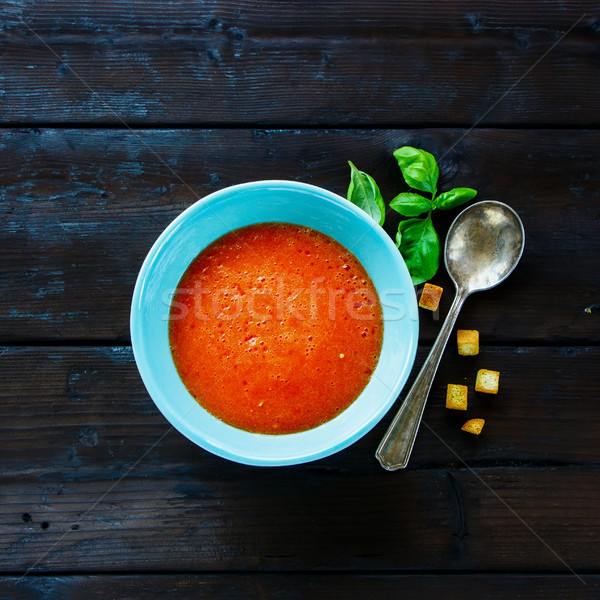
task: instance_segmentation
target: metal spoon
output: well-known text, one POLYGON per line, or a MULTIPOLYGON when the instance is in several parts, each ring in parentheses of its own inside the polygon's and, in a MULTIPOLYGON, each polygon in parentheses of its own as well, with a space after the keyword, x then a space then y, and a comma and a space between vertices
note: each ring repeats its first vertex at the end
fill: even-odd
POLYGON ((447 270, 456 287, 456 296, 438 336, 418 376, 377 449, 376 457, 384 468, 391 471, 407 467, 429 392, 442 355, 464 300, 472 293, 487 290, 504 281, 516 266, 523 252, 525 235, 522 223, 517 214, 505 204, 494 201, 483 201, 470 206, 459 214, 450 227, 445 244, 445 262, 447 270))

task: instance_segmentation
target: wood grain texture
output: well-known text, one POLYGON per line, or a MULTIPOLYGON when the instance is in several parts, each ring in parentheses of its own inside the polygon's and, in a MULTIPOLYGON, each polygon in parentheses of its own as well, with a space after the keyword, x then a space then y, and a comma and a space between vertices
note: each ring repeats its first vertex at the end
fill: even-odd
POLYGON ((41 1, 13 0, 5 6, 5 28, 10 30, 22 20, 43 33, 62 33, 115 34, 123 30, 135 33, 195 30, 228 31, 233 25, 233 21, 244 31, 256 36, 266 36, 271 30, 283 34, 297 35, 334 33, 340 35, 359 34, 366 31, 382 37, 396 35, 401 31, 428 35, 446 30, 462 33, 506 30, 507 34, 513 30, 560 29, 567 23, 574 23, 583 16, 583 24, 593 29, 598 6, 584 0, 571 0, 568 4, 557 0, 526 0, 512 6, 490 0, 478 1, 476 13, 472 3, 465 0, 447 0, 443 6, 423 6, 418 3, 400 3, 393 0, 373 0, 367 5, 359 0, 339 0, 333 3, 328 0, 283 0, 274 4, 268 3, 258 4, 250 0, 205 0, 201 3, 191 0, 148 0, 143 3, 121 3, 114 0, 81 0, 76 8, 67 0, 56 0, 50 5, 41 1))
POLYGON ((370 598, 388 598, 402 596, 410 598, 443 598, 447 600, 504 600, 508 598, 551 598, 555 600, 580 600, 596 598, 600 591, 600 583, 598 575, 585 575, 582 582, 574 576, 547 575, 358 575, 340 574, 294 575, 263 574, 247 575, 232 574, 222 575, 172 575, 33 577, 20 581, 16 578, 5 578, 0 584, 0 588, 12 600, 104 600, 108 597, 124 600, 136 600, 142 597, 151 600, 163 599, 167 594, 176 595, 179 600, 246 600, 253 598, 280 600, 293 599, 327 600, 342 596, 348 600, 370 598))
MULTIPOLYGON (((462 466, 459 457, 474 466, 597 464, 596 429, 600 408, 597 401, 595 369, 600 355, 599 348, 565 347, 538 348, 482 346, 480 356, 460 357, 451 339, 432 389, 421 430, 411 460, 410 469, 462 466), (475 376, 479 367, 501 371, 500 393, 496 396, 474 393, 475 376), (458 383, 469 387, 469 409, 466 413, 444 409, 447 383, 458 383), (480 416, 487 420, 484 437, 477 438, 458 431, 465 419, 480 416)), ((1 403, 0 444, 4 473, 12 476, 37 475, 67 482, 95 476, 118 476, 168 431, 168 424, 152 403, 137 372, 131 347, 58 347, 42 348, 4 347, 0 356, 1 403), (43 449, 35 442, 44 438, 43 449)), ((333 468, 378 472, 379 468, 372 455, 393 414, 393 409, 370 434, 343 452, 324 461, 333 468)), ((175 460, 193 463, 200 460, 212 469, 224 463, 191 445, 184 437, 172 432, 154 449, 147 460, 156 469, 175 460)), ((419 349, 412 377, 425 358, 428 346, 419 349)))
POLYGON ((185 481, 181 473, 164 468, 149 476, 138 471, 121 480, 99 478, 61 485, 26 478, 4 485, 0 517, 2 524, 0 569, 12 573, 29 572, 228 571, 373 571, 509 571, 593 572, 599 569, 596 547, 598 534, 597 500, 600 489, 597 469, 586 467, 407 471, 397 476, 380 472, 372 474, 318 470, 263 470, 259 472, 227 467, 204 472, 198 463, 185 481))
MULTIPOLYGON (((262 3, 245 0, 80 0, 11 0, 1 5, 0 37, 0 600, 79 600, 147 598, 354 598, 527 598, 586 599, 600 596, 597 366, 600 358, 600 241, 600 86, 600 3, 562 0, 409 2, 356 0, 262 3), (346 196, 349 160, 376 178, 387 201, 406 188, 391 152, 402 145, 420 146, 439 157, 442 190, 464 185, 479 189, 479 198, 504 200, 518 211, 526 228, 526 249, 517 271, 497 289, 468 298, 457 326, 481 331, 481 353, 475 357, 458 357, 452 337, 437 374, 409 468, 394 474, 382 470, 373 454, 395 411, 358 442, 331 457, 296 467, 263 469, 231 463, 200 449, 169 426, 144 389, 130 348, 129 307, 135 279, 146 253, 165 226, 197 199, 226 186, 256 179, 291 179, 315 184, 346 196), (491 397, 473 392, 478 368, 500 370, 500 394, 491 397), (444 409, 447 383, 469 386, 469 409, 466 414, 444 409), (481 437, 459 431, 463 421, 474 416, 487 419, 481 437)), ((451 282, 442 269, 433 282, 445 288, 439 313, 420 312, 420 344, 415 371, 422 363, 454 296, 451 282)), ((458 211, 433 215, 442 237, 458 211)), ((390 213, 385 228, 393 238, 400 216, 390 213)))
POLYGON ((37 571, 125 572, 129 570, 163 571, 344 570, 539 570, 559 572, 599 569, 595 547, 598 534, 597 502, 600 492, 595 440, 599 408, 593 392, 599 349, 537 348, 485 348, 473 363, 449 352, 438 375, 408 471, 392 474, 381 469, 372 455, 391 415, 364 438, 343 452, 313 463, 286 468, 261 469, 226 462, 198 448, 169 427, 145 393, 128 348, 53 348, 5 348, 0 359, 1 400, 0 441, 3 469, 0 490, 0 570, 16 572, 33 567, 37 571), (443 405, 446 382, 464 382, 471 388, 472 405, 467 415, 450 414, 443 405), (502 374, 500 395, 490 398, 472 392, 477 367, 496 367, 502 374), (483 435, 475 438, 458 430, 466 416, 484 416, 487 421, 483 435))
POLYGON ((597 126, 600 103, 598 50, 600 7, 584 2, 544 2, 540 17, 541 2, 524 2, 514 9, 492 2, 451 2, 436 6, 426 3, 373 2, 311 3, 302 11, 294 1, 265 7, 252 2, 234 3, 151 2, 135 7, 117 2, 22 2, 10 3, 0 35, 3 69, 0 121, 7 123, 157 123, 338 125, 342 124, 387 125, 485 124, 597 126), (559 43, 561 52, 551 51, 559 43))
MULTIPOLYGON (((598 255, 600 232, 600 174, 596 159, 600 144, 600 133, 593 131, 544 131, 435 129, 416 131, 394 130, 187 130, 149 131, 29 129, 0 132, 0 341, 81 340, 129 341, 129 304, 137 273, 147 251, 167 224, 198 198, 231 184, 257 179, 295 179, 316 184, 345 196, 349 178, 348 159, 375 177, 388 201, 407 187, 392 156, 393 150, 406 144, 427 148, 441 160, 441 189, 469 185, 479 190, 479 199, 499 199, 513 206, 524 220, 527 244, 521 263, 510 279, 494 290, 473 296, 465 306, 458 325, 481 330, 486 343, 557 341, 568 344, 597 340, 600 332, 598 274, 591 257, 598 255)), ((421 339, 432 340, 452 299, 453 287, 442 269, 434 281, 445 288, 440 315, 421 314, 421 339)), ((434 220, 442 236, 458 211, 437 212, 434 220)), ((389 213, 385 228, 393 237, 400 215, 389 213)))

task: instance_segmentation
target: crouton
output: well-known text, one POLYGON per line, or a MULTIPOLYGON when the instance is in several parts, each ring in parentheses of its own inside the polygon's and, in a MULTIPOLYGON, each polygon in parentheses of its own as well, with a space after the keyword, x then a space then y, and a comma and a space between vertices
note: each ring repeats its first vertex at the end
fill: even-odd
POLYGON ((447 387, 446 404, 446 408, 456 410, 467 410, 467 394, 468 390, 467 386, 456 384, 448 384, 447 387))
POLYGON ((479 332, 476 330, 463 330, 459 329, 457 332, 457 336, 458 354, 464 356, 471 356, 479 354, 479 332))
POLYGON ((477 373, 475 387, 475 391, 491 394, 497 394, 499 386, 499 372, 485 369, 480 369, 477 373))
POLYGON ((461 428, 461 430, 468 432, 475 435, 479 435, 484 427, 485 420, 481 418, 473 418, 464 423, 464 424, 461 428))
POLYGON ((432 284, 426 283, 424 286, 421 296, 419 300, 419 307, 432 311, 436 311, 438 308, 440 300, 443 290, 443 288, 432 284))

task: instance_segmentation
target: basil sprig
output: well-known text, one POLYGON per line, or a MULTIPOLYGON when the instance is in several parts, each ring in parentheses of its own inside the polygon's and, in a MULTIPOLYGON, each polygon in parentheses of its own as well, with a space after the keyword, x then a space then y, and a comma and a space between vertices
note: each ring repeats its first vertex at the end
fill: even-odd
MULTIPOLYGON (((389 206, 403 216, 408 218, 400 222, 396 236, 396 243, 406 263, 414 285, 418 285, 432 278, 438 270, 440 262, 440 241, 432 221, 432 214, 435 209, 447 210, 457 207, 474 198, 477 193, 474 189, 460 187, 438 194, 439 167, 434 156, 428 152, 404 145, 393 153, 401 170, 405 181, 412 189, 430 194, 431 198, 415 192, 402 192, 391 200, 389 206)), ((366 211, 379 225, 383 225, 385 217, 385 206, 379 189, 373 178, 358 169, 350 162, 351 178, 347 196, 348 200, 366 211)))

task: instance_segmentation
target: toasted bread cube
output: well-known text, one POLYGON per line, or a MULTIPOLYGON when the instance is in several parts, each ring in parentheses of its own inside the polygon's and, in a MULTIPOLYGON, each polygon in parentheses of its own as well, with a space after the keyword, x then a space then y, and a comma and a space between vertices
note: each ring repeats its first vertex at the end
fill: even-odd
POLYGON ((462 426, 461 430, 468 432, 475 435, 479 435, 484 427, 485 420, 480 418, 474 418, 469 420, 462 426))
POLYGON ((499 372, 485 369, 480 369, 476 375, 475 391, 491 394, 497 394, 499 386, 499 372))
POLYGON ((471 356, 479 354, 479 332, 476 330, 463 330, 459 329, 457 332, 457 342, 459 355, 466 356, 471 356))
POLYGON ((456 410, 467 410, 467 394, 468 390, 467 386, 458 384, 448 384, 447 387, 446 404, 446 408, 456 410))
POLYGON ((440 300, 443 290, 443 288, 432 284, 426 283, 424 286, 421 296, 419 300, 419 307, 432 311, 436 311, 438 308, 440 300))

